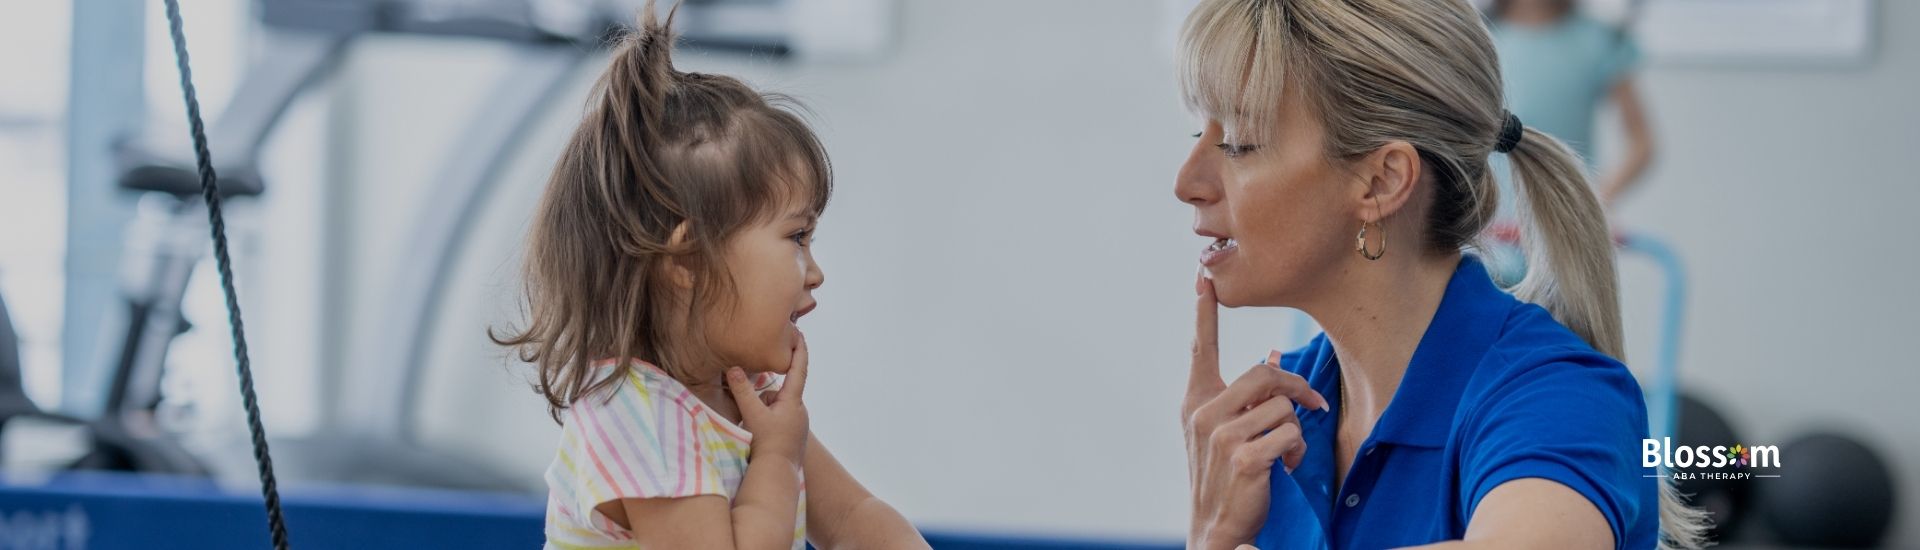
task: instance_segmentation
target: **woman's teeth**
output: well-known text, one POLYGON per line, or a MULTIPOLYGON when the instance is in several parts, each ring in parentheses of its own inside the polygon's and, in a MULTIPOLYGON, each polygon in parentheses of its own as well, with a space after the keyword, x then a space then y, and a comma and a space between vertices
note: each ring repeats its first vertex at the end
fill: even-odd
POLYGON ((1203 250, 1199 262, 1204 266, 1212 266, 1224 260, 1237 249, 1237 243, 1234 239, 1222 237, 1203 250))

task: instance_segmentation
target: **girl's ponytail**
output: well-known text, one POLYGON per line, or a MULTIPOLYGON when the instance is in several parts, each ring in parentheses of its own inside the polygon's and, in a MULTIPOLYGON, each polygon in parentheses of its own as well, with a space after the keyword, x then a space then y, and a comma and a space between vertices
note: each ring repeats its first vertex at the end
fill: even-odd
POLYGON ((660 22, 653 0, 649 0, 638 16, 637 24, 613 46, 609 66, 595 88, 597 123, 602 126, 599 138, 610 141, 598 151, 619 156, 598 164, 617 168, 604 175, 607 181, 627 183, 602 186, 603 200, 611 206, 642 214, 623 218, 614 233, 615 244, 627 255, 674 254, 658 236, 670 234, 674 226, 691 215, 681 204, 682 198, 671 191, 657 159, 664 137, 667 98, 679 79, 671 60, 674 39, 670 29, 675 11, 668 14, 666 22, 660 22))

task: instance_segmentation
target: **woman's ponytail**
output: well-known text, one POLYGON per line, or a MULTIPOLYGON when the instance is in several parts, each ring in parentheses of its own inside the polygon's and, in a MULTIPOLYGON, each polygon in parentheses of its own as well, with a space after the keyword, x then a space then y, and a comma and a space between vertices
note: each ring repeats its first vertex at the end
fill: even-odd
MULTIPOLYGON (((1514 290, 1518 298, 1540 305, 1599 352, 1622 359, 1624 352, 1612 237, 1605 216, 1576 155, 1557 138, 1527 128, 1509 156, 1518 192, 1528 267, 1526 275, 1514 290)), ((1707 511, 1687 506, 1671 479, 1663 479, 1659 486, 1661 548, 1683 550, 1703 548, 1708 521, 1707 511)))
POLYGON ((1558 139, 1528 127, 1509 156, 1516 184, 1528 261, 1527 274, 1514 290, 1520 299, 1540 305, 1597 350, 1619 359, 1624 353, 1612 239, 1604 213, 1585 176, 1578 158, 1558 139))

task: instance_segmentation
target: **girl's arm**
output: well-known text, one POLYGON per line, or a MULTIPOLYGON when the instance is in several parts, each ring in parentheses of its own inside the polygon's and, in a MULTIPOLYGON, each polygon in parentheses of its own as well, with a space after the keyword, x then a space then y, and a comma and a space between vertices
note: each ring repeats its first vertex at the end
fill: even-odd
MULTIPOLYGON (((747 481, 743 478, 742 491, 731 505, 724 496, 706 495, 682 498, 623 499, 602 504, 597 510, 632 533, 634 543, 643 548, 682 548, 704 550, 787 549, 791 547, 795 509, 788 504, 784 520, 775 519, 777 511, 767 510, 765 506, 742 506, 747 481), (784 525, 785 533, 776 533, 784 525)), ((797 501, 797 482, 789 502, 797 501)), ((754 475, 750 466, 748 476, 754 475)))
POLYGON ((677 548, 725 550, 770 549, 786 550, 792 548, 800 487, 800 469, 797 463, 782 456, 754 454, 732 503, 717 495, 667 499, 625 499, 600 505, 599 511, 634 534, 634 541, 644 548, 677 548))
POLYGON ((1626 139, 1626 149, 1624 159, 1604 180, 1599 190, 1603 205, 1611 207, 1638 182, 1651 163, 1654 151, 1653 137, 1646 111, 1631 76, 1625 76, 1620 79, 1611 92, 1611 97, 1618 109, 1626 139))
POLYGON ((923 537, 908 521, 890 506, 873 495, 848 472, 816 437, 812 437, 807 446, 805 464, 805 477, 807 481, 807 531, 814 546, 826 550, 877 548, 929 548, 923 537))
POLYGON ((743 372, 736 367, 727 371, 728 386, 753 437, 748 467, 731 502, 716 495, 669 499, 627 499, 602 504, 595 509, 634 533, 635 542, 645 547, 733 550, 788 549, 793 546, 800 495, 802 470, 800 458, 807 455, 808 415, 801 400, 807 372, 807 357, 804 338, 795 352, 784 386, 772 395, 770 403, 755 393, 743 372))

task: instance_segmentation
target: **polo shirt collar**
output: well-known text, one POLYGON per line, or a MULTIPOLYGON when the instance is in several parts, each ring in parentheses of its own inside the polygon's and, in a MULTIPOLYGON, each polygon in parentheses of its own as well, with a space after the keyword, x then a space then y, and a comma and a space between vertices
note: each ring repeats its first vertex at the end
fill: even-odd
POLYGON ((1413 355, 1398 389, 1370 435, 1377 441, 1424 447, 1443 447, 1449 435, 1466 384, 1501 331, 1516 299, 1496 287, 1483 264, 1475 255, 1464 253, 1436 312, 1413 355))

